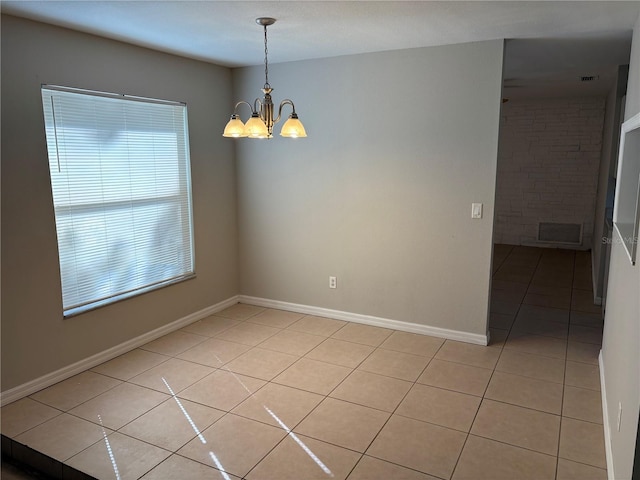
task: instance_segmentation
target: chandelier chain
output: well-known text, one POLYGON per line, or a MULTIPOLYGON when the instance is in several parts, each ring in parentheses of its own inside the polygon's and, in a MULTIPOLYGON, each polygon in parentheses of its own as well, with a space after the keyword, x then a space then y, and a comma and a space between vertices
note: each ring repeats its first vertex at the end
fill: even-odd
POLYGON ((268 56, 267 35, 267 25, 264 25, 264 48, 265 56, 264 60, 265 68, 265 83, 264 88, 271 88, 268 79, 268 56))

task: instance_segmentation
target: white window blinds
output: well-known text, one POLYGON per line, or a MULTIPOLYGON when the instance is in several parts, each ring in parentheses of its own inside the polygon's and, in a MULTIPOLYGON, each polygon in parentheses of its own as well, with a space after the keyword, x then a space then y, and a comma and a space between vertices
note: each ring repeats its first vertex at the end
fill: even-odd
POLYGON ((67 316, 190 277, 194 272, 190 175, 186 108, 184 104, 82 91, 60 87, 43 86, 42 93, 47 144, 57 232, 62 285, 63 307, 67 316))

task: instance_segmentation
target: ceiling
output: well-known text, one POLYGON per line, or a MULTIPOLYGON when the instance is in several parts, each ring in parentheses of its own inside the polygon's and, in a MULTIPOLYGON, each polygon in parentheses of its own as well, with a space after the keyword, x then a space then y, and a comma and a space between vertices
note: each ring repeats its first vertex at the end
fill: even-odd
POLYGON ((533 2, 522 1, 470 2, 446 1, 205 1, 109 1, 1 1, 2 12, 95 34, 158 50, 231 67, 262 64, 264 55, 262 28, 254 23, 257 16, 277 17, 278 22, 269 28, 269 62, 274 63, 362 53, 507 38, 505 56, 505 93, 511 96, 546 95, 551 89, 576 94, 604 94, 609 88, 618 64, 628 63, 632 28, 640 12, 640 2, 597 1, 533 2), (588 75, 599 77, 596 81, 583 84, 578 77, 588 75))

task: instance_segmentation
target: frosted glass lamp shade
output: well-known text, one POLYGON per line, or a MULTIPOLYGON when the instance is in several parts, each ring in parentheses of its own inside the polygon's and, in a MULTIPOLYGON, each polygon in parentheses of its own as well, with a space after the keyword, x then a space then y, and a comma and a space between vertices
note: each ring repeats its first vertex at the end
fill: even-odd
POLYGON ((243 122, 238 118, 238 115, 234 114, 226 125, 224 130, 223 137, 231 137, 233 138, 246 137, 245 126, 243 122))
POLYGON ((245 126, 246 131, 249 138, 267 138, 269 135, 267 127, 262 119, 255 113, 247 122, 245 126))
POLYGON ((303 125, 296 114, 292 114, 282 127, 280 135, 284 137, 295 138, 302 138, 307 136, 305 129, 303 125))

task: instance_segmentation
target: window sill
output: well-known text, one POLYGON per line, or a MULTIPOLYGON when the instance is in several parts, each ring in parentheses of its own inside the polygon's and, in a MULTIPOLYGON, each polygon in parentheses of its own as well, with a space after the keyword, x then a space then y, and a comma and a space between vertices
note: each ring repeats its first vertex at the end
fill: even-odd
POLYGON ((119 295, 76 307, 64 310, 63 317, 65 319, 77 316, 90 311, 100 308, 150 292, 192 279, 196 277, 195 273, 190 274, 145 287, 131 292, 127 292, 119 295))

